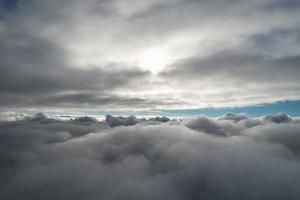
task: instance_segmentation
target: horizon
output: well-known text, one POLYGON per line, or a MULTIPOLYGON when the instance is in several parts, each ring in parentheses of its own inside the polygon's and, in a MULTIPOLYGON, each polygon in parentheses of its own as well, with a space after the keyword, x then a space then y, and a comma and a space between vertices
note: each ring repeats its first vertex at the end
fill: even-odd
POLYGON ((238 114, 243 114, 250 117, 261 117, 269 115, 274 115, 282 113, 289 115, 291 117, 300 117, 300 101, 284 101, 273 103, 263 104, 248 106, 235 107, 205 108, 174 109, 159 109, 137 110, 103 110, 91 109, 87 110, 83 109, 69 109, 65 111, 57 109, 58 110, 47 110, 40 109, 28 111, 24 110, 23 112, 19 110, 11 111, 5 111, 0 114, 0 121, 8 119, 11 120, 18 119, 22 116, 32 116, 37 113, 44 113, 49 117, 65 119, 70 119, 82 116, 94 117, 98 119, 104 119, 106 115, 121 116, 127 117, 128 116, 133 116, 149 118, 149 117, 164 116, 172 118, 190 118, 198 116, 205 116, 214 118, 223 116, 227 113, 238 114))

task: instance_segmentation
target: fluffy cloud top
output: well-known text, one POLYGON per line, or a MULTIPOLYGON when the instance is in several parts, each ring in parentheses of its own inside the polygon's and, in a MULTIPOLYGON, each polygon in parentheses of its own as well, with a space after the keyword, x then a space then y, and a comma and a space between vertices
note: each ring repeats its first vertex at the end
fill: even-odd
MULTIPOLYGON (((288 199, 295 200, 300 198, 300 193, 298 187, 300 183, 300 121, 290 120, 279 123, 269 120, 245 118, 238 120, 231 120, 242 117, 228 114, 221 119, 210 119, 203 117, 168 123, 149 124, 142 120, 134 125, 126 126, 110 127, 109 121, 95 121, 86 119, 65 121, 51 120, 39 113, 34 118, 10 122, 1 122, 0 127, 0 198, 9 200, 26 199, 83 199, 87 200, 100 199, 180 199, 184 200, 195 199, 249 199, 253 200, 276 199, 288 199)), ((113 119, 123 120, 130 118, 117 118, 113 119)))

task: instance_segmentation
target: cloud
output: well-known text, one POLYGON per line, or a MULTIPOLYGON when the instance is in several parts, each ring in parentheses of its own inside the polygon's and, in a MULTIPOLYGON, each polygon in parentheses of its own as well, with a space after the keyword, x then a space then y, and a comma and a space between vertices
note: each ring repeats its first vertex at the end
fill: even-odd
MULTIPOLYGON (((203 102, 208 102, 213 98, 216 105, 239 105, 243 102, 246 104, 256 103, 257 104, 269 101, 273 102, 283 99, 299 99, 300 94, 293 90, 299 87, 299 81, 298 77, 300 73, 298 66, 299 64, 299 54, 293 55, 272 55, 268 55, 269 52, 262 50, 257 50, 261 47, 254 46, 247 40, 238 45, 218 51, 204 57, 197 54, 184 59, 179 60, 166 68, 160 75, 164 78, 170 81, 171 84, 182 89, 188 95, 197 97, 203 102), (201 95, 194 94, 198 87, 203 88, 201 95), (182 80, 188 83, 185 88, 182 88, 182 80)), ((298 52, 294 49, 293 53, 298 52)), ((275 47, 269 47, 274 49, 275 47)))
POLYGON ((46 122, 48 119, 46 115, 42 113, 39 113, 35 114, 31 119, 30 117, 28 118, 27 119, 33 122, 46 122))
POLYGON ((4 1, 0 5, 0 49, 2 53, 0 57, 0 107, 70 107, 74 108, 110 106, 114 108, 125 107, 153 107, 157 104, 163 107, 186 106, 201 107, 213 104, 214 106, 245 105, 291 99, 299 99, 299 43, 299 3, 291 0, 241 1, 228 0, 215 2, 186 0, 166 1, 119 1, 93 0, 86 2, 71 0, 66 0, 62 3, 57 1, 44 0, 4 1), (157 49, 168 57, 165 70, 160 75, 155 76, 138 64, 143 54, 151 49, 157 49))
POLYGON ((68 106, 76 104, 105 105, 107 101, 122 104, 122 98, 130 102, 130 98, 120 96, 117 98, 109 92, 115 89, 120 89, 131 85, 131 81, 145 78, 148 73, 144 71, 133 69, 120 68, 121 64, 116 68, 112 63, 104 67, 111 69, 83 69, 75 68, 64 58, 67 57, 65 50, 57 44, 47 40, 38 38, 31 35, 20 35, 20 33, 11 33, 7 31, 0 34, 1 49, 6 53, 1 54, 0 74, 1 82, 0 91, 1 99, 0 103, 2 107, 9 106, 25 106, 29 107, 35 105, 46 106, 68 106))
POLYGON ((208 118, 204 116, 201 116, 190 119, 186 122, 186 126, 194 130, 195 130, 218 136, 229 136, 238 135, 245 129, 251 128, 262 124, 262 120, 249 118, 247 116, 242 114, 227 113, 223 116, 218 118, 219 119, 214 119, 208 118))
MULTIPOLYGON (((206 133, 218 135, 225 136, 225 135, 227 131, 226 124, 223 124, 225 125, 225 126, 211 119, 204 117, 198 117, 196 118, 191 120, 187 125, 187 127, 188 127, 195 130, 206 132, 206 133)), ((227 124, 228 125, 230 126, 230 124, 227 124)))
POLYGON ((4 111, 0 112, 0 121, 13 121, 20 120, 24 118, 24 115, 23 114, 10 111, 8 111, 2 112, 4 111))
POLYGON ((38 121, 30 121, 0 122, 0 152, 1 156, 0 169, 0 197, 4 199, 31 199, 35 198, 50 199, 117 199, 121 198, 130 199, 228 199, 265 199, 266 196, 273 199, 298 199, 300 195, 298 188, 300 179, 299 156, 299 123, 295 121, 277 124, 263 120, 258 126, 240 128, 240 123, 249 119, 235 121, 230 119, 216 120, 202 117, 200 126, 209 127, 213 123, 217 126, 223 126, 219 123, 226 121, 241 131, 224 137, 217 137, 199 129, 195 130, 186 127, 185 123, 152 125, 141 123, 129 126, 108 127, 104 122, 93 122, 87 123, 80 121, 49 121, 45 123, 38 121))
POLYGON ((92 117, 86 116, 82 117, 78 117, 73 120, 76 122, 91 123, 96 123, 97 121, 97 119, 92 117))
POLYGON ((153 121, 166 122, 168 122, 170 119, 168 117, 164 116, 161 117, 157 116, 158 117, 151 118, 148 120, 153 121))
POLYGON ((248 119, 248 117, 246 115, 242 114, 226 113, 225 112, 224 116, 220 117, 219 120, 231 120, 235 122, 238 122, 242 120, 248 119))
POLYGON ((137 123, 138 123, 138 121, 134 116, 124 117, 114 117, 110 115, 106 115, 106 119, 105 117, 106 122, 110 127, 121 126, 128 126, 133 125, 137 123))
POLYGON ((243 131, 249 136, 252 137, 256 140, 261 141, 267 141, 271 143, 284 145, 286 147, 299 156, 300 148, 300 135, 299 133, 300 129, 299 122, 293 122, 295 123, 289 122, 291 123, 284 123, 278 124, 272 123, 261 126, 258 126, 252 129, 243 131))
POLYGON ((272 122, 277 123, 285 123, 290 122, 293 120, 285 114, 284 113, 280 113, 276 115, 268 115, 263 118, 263 120, 272 122))

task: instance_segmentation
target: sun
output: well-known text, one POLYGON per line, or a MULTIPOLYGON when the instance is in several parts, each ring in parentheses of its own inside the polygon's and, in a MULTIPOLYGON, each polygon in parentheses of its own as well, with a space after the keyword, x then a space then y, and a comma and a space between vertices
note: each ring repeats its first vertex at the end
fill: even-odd
POLYGON ((154 48, 147 50, 141 54, 138 60, 138 65, 143 69, 151 71, 154 74, 156 74, 160 72, 165 67, 167 63, 168 57, 165 51, 161 49, 157 48, 154 48))

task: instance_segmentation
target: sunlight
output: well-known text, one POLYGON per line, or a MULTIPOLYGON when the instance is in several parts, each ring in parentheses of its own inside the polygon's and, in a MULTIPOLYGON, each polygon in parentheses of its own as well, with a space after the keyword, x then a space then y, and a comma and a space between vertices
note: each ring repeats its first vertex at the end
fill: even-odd
POLYGON ((141 54, 140 58, 138 60, 138 65, 143 69, 151 71, 153 74, 157 74, 158 73, 166 66, 168 57, 166 53, 161 49, 155 48, 151 49, 150 49, 141 54))

